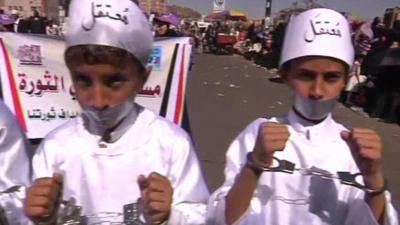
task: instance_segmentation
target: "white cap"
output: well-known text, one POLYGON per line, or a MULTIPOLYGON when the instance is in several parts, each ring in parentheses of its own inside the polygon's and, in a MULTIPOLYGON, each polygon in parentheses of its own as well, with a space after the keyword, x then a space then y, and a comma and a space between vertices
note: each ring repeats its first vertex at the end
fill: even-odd
POLYGON ((333 10, 324 8, 313 9, 308 10, 292 18, 287 27, 279 66, 290 60, 306 56, 324 56, 338 59, 346 63, 350 67, 352 66, 354 59, 354 49, 351 38, 351 29, 349 23, 343 15, 333 10))
POLYGON ((69 10, 69 20, 66 37, 67 47, 92 44, 93 45, 102 45, 114 47, 126 50, 132 54, 141 62, 143 66, 147 66, 148 58, 151 54, 153 43, 153 38, 150 24, 144 14, 134 0, 72 0, 69 10))

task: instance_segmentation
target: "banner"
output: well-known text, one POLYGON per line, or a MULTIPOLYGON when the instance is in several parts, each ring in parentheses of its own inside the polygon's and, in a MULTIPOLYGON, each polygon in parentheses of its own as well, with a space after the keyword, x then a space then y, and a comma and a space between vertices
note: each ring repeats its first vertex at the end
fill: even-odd
MULTIPOLYGON (((68 69, 65 65, 63 56, 65 48, 65 41, 42 37, 11 33, 0 33, 0 58, 1 94, 6 105, 13 111, 29 138, 42 138, 50 131, 70 119, 78 116, 81 110, 76 99, 68 69)), ((175 38, 156 41, 149 62, 152 72, 147 82, 136 98, 136 102, 176 123, 180 124, 182 120, 186 81, 190 62, 191 48, 188 38, 175 38)))
POLYGON ((225 0, 213 0, 214 5, 213 9, 215 9, 212 11, 217 12, 224 11, 226 7, 226 5, 225 0))

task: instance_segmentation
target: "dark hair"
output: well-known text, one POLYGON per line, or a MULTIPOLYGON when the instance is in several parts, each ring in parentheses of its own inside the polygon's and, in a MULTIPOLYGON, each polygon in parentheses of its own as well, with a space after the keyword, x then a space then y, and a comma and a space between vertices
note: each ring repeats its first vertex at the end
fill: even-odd
POLYGON ((134 64, 137 69, 137 72, 145 78, 146 70, 140 61, 134 56, 130 53, 125 50, 118 48, 109 46, 97 45, 79 45, 70 47, 66 50, 64 55, 65 61, 68 67, 74 63, 83 64, 83 63, 91 65, 100 64, 110 64, 118 66, 123 68, 130 64, 134 64))

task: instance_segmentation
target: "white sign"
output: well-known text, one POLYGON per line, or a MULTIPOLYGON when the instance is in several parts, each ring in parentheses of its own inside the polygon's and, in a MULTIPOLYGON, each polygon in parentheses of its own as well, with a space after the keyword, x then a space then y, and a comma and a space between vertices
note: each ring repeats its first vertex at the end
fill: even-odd
POLYGON ((225 0, 213 0, 214 4, 214 12, 224 11, 226 7, 226 5, 225 0))
MULTIPOLYGON (((65 47, 64 41, 13 33, 0 33, 0 60, 1 94, 6 105, 13 111, 29 138, 43 138, 50 131, 70 119, 79 116, 80 108, 75 98, 74 92, 68 70, 65 65, 63 56, 65 47)), ((188 38, 174 38, 154 42, 153 52, 148 63, 152 66, 153 71, 143 89, 138 95, 136 101, 140 104, 176 123, 181 124, 183 112, 186 82, 190 60, 191 48, 188 38)))

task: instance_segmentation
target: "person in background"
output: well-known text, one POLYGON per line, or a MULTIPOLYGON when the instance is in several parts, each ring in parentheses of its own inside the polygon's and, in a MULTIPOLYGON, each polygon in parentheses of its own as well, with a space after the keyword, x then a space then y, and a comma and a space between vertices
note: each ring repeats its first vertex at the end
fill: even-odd
POLYGON ((374 130, 363 128, 347 128, 333 119, 332 113, 338 97, 345 86, 350 68, 353 64, 354 56, 349 24, 343 15, 333 10, 321 8, 304 11, 292 19, 288 24, 279 65, 281 78, 294 93, 293 105, 286 116, 268 119, 260 118, 251 123, 232 143, 227 152, 224 184, 209 199, 208 224, 284 225, 293 224, 334 225, 375 224, 398 225, 398 215, 391 202, 391 197, 383 174, 382 163, 383 148, 380 137, 374 130))
POLYGON ((3 10, 0 10, 0 32, 14 32, 14 26, 15 18, 11 15, 5 14, 3 10))
POLYGON ((11 12, 11 16, 13 17, 15 21, 14 23, 14 27, 13 31, 16 32, 18 32, 19 28, 19 26, 21 19, 19 15, 19 14, 18 10, 12 10, 11 12))
POLYGON ((15 19, 14 28, 14 32, 21 33, 27 33, 29 28, 29 21, 25 18, 21 16, 17 10, 13 10, 12 15, 16 20, 15 19))
POLYGON ((371 41, 373 37, 373 32, 366 22, 360 24, 356 30, 353 38, 353 42, 355 50, 355 60, 351 69, 344 93, 344 97, 343 102, 352 109, 358 111, 362 111, 362 107, 365 103, 360 102, 361 98, 366 99, 366 93, 364 93, 364 89, 361 88, 361 85, 367 80, 367 76, 362 74, 362 67, 365 58, 368 54, 371 49, 371 41))
POLYGON ((36 34, 46 34, 46 23, 45 18, 42 17, 37 10, 34 10, 33 14, 34 15, 29 18, 29 33, 36 34))
POLYGON ((58 36, 59 34, 59 26, 51 19, 49 19, 47 23, 46 30, 46 35, 53 36, 58 36))
POLYGON ((0 224, 5 225, 24 225, 30 221, 24 216, 23 209, 23 200, 25 197, 25 187, 30 186, 31 176, 31 166, 30 162, 33 151, 22 129, 12 113, 4 103, 0 99, 0 224))
POLYGON ((170 20, 169 17, 163 16, 162 17, 158 17, 154 19, 155 27, 155 31, 156 37, 178 37, 182 36, 180 33, 173 29, 172 30, 173 21, 170 20))
MULTIPOLYGON (((33 159, 34 182, 28 190, 24 207, 26 215, 35 223, 55 224, 68 218, 62 209, 75 206, 81 209, 82 217, 86 219, 87 224, 133 224, 201 225, 205 222, 206 204, 209 195, 190 136, 181 128, 133 101, 145 83, 151 71, 147 64, 153 48, 153 39, 150 24, 141 9, 132 0, 72 0, 70 7, 70 17, 66 39, 65 62, 70 72, 77 99, 83 110, 81 115, 49 133, 38 149, 33 159), (112 12, 125 15, 123 17, 105 16, 104 9, 91 10, 93 5, 112 5, 112 12), (134 208, 138 209, 136 216, 134 208)), ((82 222, 79 214, 74 222, 82 222)))

